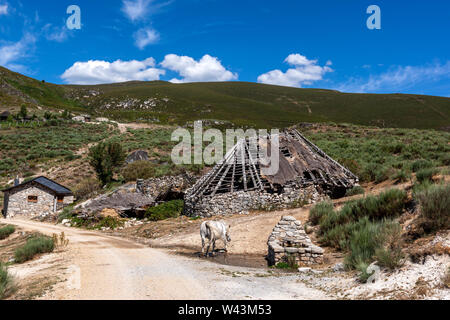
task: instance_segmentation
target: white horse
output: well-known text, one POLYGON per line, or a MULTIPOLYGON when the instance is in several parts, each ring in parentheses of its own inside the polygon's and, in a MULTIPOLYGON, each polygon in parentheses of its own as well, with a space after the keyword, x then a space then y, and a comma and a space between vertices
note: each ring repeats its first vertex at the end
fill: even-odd
POLYGON ((227 243, 231 242, 230 231, 230 226, 223 221, 206 221, 201 224, 200 233, 202 241, 202 253, 207 256, 209 251, 212 243, 212 251, 214 254, 216 240, 222 240, 225 246, 225 251, 227 251, 227 243), (206 240, 208 240, 208 246, 205 254, 205 251, 206 240))

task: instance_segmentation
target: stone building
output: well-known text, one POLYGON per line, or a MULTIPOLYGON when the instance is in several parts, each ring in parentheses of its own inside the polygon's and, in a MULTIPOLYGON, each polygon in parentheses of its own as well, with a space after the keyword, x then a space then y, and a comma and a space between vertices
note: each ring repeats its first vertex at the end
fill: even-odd
POLYGON ((324 250, 312 243, 300 221, 297 221, 293 216, 283 216, 282 218, 275 227, 268 240, 268 261, 270 266, 277 265, 275 264, 282 262, 303 265, 318 264, 323 263, 323 258, 324 250))
POLYGON ((272 144, 272 136, 242 139, 228 152, 224 159, 204 176, 198 180, 194 186, 186 191, 184 214, 191 216, 199 216, 208 217, 220 215, 247 213, 251 210, 270 210, 286 208, 317 202, 326 197, 338 198, 345 195, 346 191, 358 184, 358 178, 346 168, 338 163, 307 139, 297 129, 290 129, 277 135, 278 146, 272 144), (264 154, 270 156, 271 150, 278 148, 279 170, 274 174, 265 174, 266 159, 262 159, 264 154))
POLYGON ((74 197, 72 191, 65 187, 43 176, 19 184, 15 183, 15 186, 2 190, 4 194, 4 204, 2 212, 3 216, 7 218, 24 215, 29 216, 34 216, 54 213, 73 203, 74 201, 74 197))

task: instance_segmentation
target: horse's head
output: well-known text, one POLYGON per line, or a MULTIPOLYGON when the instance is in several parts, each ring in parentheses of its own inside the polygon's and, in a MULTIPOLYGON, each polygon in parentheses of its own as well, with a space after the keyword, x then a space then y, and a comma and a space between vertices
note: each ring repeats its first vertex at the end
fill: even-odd
POLYGON ((231 242, 230 231, 231 227, 230 225, 226 225, 226 238, 228 242, 231 242))

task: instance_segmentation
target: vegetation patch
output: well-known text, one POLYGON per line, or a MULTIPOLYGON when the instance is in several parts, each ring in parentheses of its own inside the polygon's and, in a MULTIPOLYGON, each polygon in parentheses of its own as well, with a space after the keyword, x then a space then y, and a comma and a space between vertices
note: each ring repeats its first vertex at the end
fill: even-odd
POLYGON ((319 232, 320 242, 346 252, 345 265, 350 269, 355 269, 361 272, 361 280, 366 281, 369 276, 366 271, 371 262, 377 260, 380 266, 391 268, 395 268, 401 265, 403 260, 401 233, 401 226, 392 219, 401 215, 405 208, 407 199, 406 191, 391 189, 377 196, 370 196, 355 201, 347 202, 340 211, 333 210, 332 204, 327 202, 319 203, 311 209, 310 221, 320 226, 319 232))
POLYGON ((49 237, 45 236, 34 236, 27 240, 24 246, 17 248, 15 252, 15 263, 22 263, 30 260, 34 258, 37 254, 48 253, 53 251, 55 246, 53 239, 49 237))
POLYGON ((9 236, 15 232, 15 227, 11 225, 10 225, 0 228, 0 240, 3 240, 9 237, 9 236))
POLYGON ((179 217, 183 210, 184 204, 184 200, 173 200, 148 209, 145 214, 145 217, 151 221, 158 221, 167 219, 171 218, 175 218, 179 217))
POLYGON ((440 185, 426 185, 419 188, 415 195, 415 197, 418 201, 420 205, 420 224, 426 233, 435 232, 435 231, 449 229, 450 227, 450 184, 440 185))
POLYGON ((2 263, 0 263, 0 300, 4 299, 11 295, 15 291, 15 287, 14 282, 12 277, 9 273, 7 267, 2 263))

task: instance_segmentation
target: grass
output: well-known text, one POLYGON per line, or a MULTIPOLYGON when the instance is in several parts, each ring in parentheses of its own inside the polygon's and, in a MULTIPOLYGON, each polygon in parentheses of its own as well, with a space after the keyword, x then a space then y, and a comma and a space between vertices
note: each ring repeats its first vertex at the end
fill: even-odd
POLYGON ((422 226, 427 233, 448 229, 450 228, 450 184, 443 184, 433 185, 428 184, 418 189, 415 194, 415 198, 418 200, 420 207, 422 226))
POLYGON ((352 196, 356 195, 365 194, 365 189, 360 186, 356 186, 352 188, 347 190, 346 194, 347 198, 348 196, 352 196))
POLYGON ((345 166, 358 176, 362 182, 374 182, 379 183, 389 179, 404 181, 410 179, 410 172, 417 172, 423 169, 429 169, 448 166, 448 161, 450 133, 441 131, 405 129, 383 129, 371 127, 363 127, 355 125, 324 125, 319 124, 300 129, 307 137, 333 158, 345 166))
POLYGON ((173 200, 154 207, 149 208, 145 213, 145 217, 151 221, 158 221, 173 218, 179 217, 182 212, 184 205, 184 200, 173 200))
POLYGON ((6 239, 7 238, 12 234, 15 232, 15 227, 11 225, 10 225, 0 228, 0 240, 6 239))
POLYGON ((15 263, 22 263, 28 261, 32 259, 37 255, 43 253, 48 253, 53 251, 55 246, 52 238, 45 236, 34 236, 27 240, 24 246, 17 248, 15 252, 15 263))
POLYGON ((12 277, 8 272, 8 270, 6 266, 2 263, 0 263, 0 300, 2 300, 6 298, 12 294, 14 292, 15 288, 14 282, 12 277))
POLYGON ((348 269, 355 269, 360 271, 362 282, 366 281, 369 276, 366 271, 367 267, 376 259, 382 267, 395 268, 401 265, 403 260, 403 255, 401 247, 401 226, 392 219, 401 215, 405 208, 407 200, 407 195, 405 191, 396 189, 390 189, 376 196, 371 196, 348 202, 338 211, 333 209, 332 203, 324 202, 315 205, 310 212, 310 221, 320 226, 318 234, 320 243, 346 252, 345 263, 348 269))
POLYGON ((74 153, 88 144, 100 141, 108 137, 114 132, 105 125, 74 124, 70 122, 66 124, 48 127, 30 128, 20 128, 0 129, 0 176, 3 176, 20 171, 24 172, 32 170, 38 165, 53 160, 60 159, 67 162, 78 157, 74 153))

